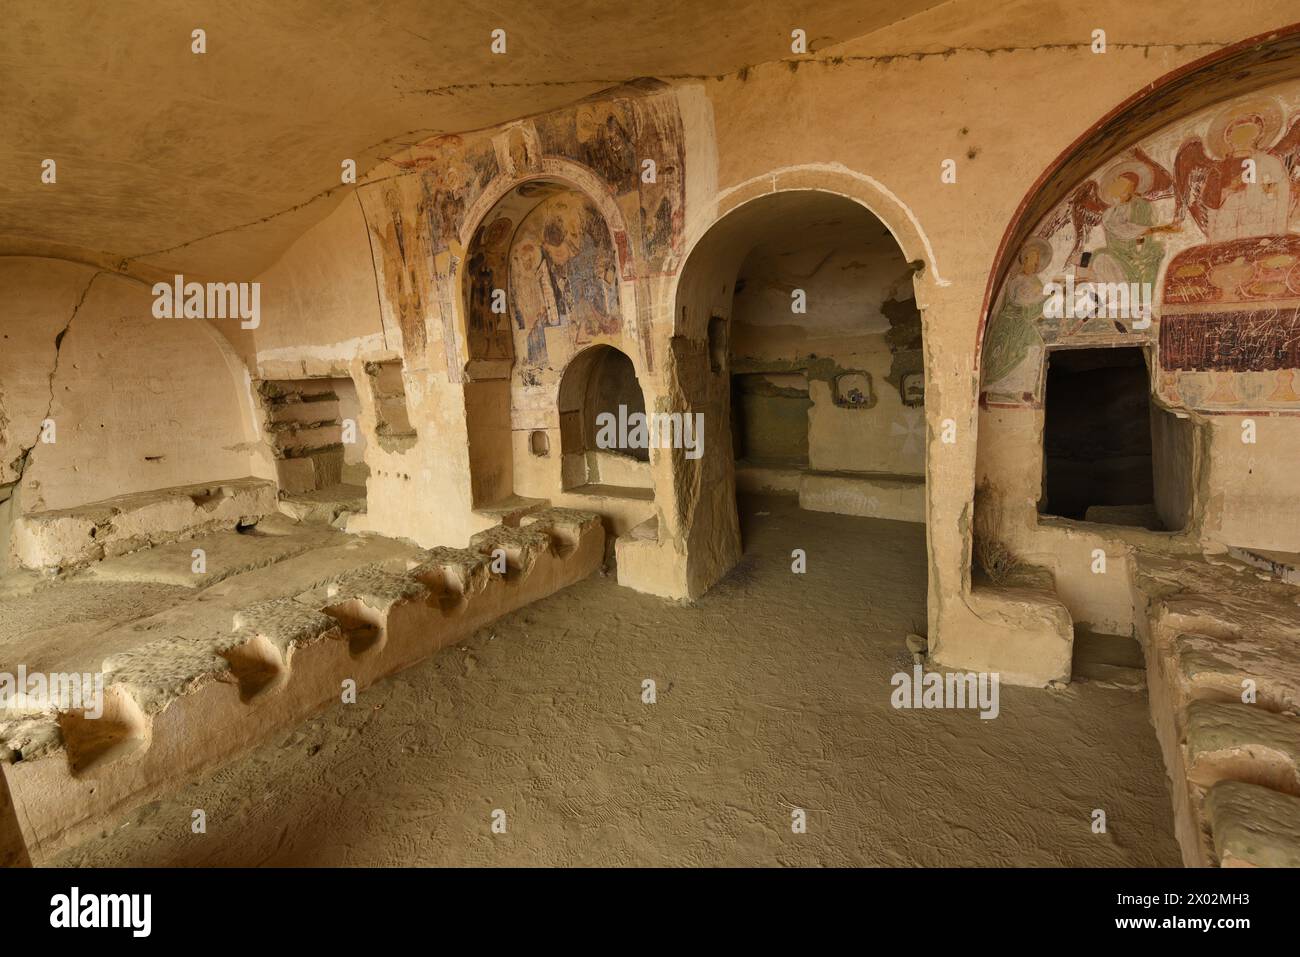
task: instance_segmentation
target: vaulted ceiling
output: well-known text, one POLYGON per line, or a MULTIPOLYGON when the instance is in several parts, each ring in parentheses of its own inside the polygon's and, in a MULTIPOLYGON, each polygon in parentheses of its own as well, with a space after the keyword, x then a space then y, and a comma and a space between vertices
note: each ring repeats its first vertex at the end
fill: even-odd
POLYGON ((57 255, 144 274, 157 270, 246 279, 272 263, 291 241, 347 197, 351 187, 339 185, 340 162, 351 157, 362 172, 386 154, 436 133, 474 130, 556 107, 640 77, 671 79, 725 75, 750 65, 790 56, 790 30, 804 28, 814 51, 866 34, 938 4, 939 0, 661 0, 621 4, 608 0, 507 0, 446 4, 425 0, 361 3, 335 0, 116 1, 6 5, 0 13, 0 156, 5 188, 0 191, 0 254, 57 255), (490 52, 491 31, 506 29, 507 55, 490 52), (57 160, 57 183, 40 182, 42 160, 57 160), (191 53, 192 30, 206 30, 207 53, 191 53))

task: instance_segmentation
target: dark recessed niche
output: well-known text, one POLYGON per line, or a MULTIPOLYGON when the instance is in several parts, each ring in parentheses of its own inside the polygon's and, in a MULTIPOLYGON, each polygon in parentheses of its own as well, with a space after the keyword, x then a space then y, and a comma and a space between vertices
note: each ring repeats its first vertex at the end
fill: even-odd
POLYGON ((1045 397, 1043 445, 1044 457, 1043 495, 1039 510, 1044 514, 1084 521, 1165 529, 1157 507, 1158 489, 1171 489, 1186 481, 1186 476, 1171 471, 1182 456, 1158 455, 1153 440, 1153 423, 1159 420, 1161 437, 1176 435, 1163 420, 1174 418, 1152 404, 1149 374, 1142 349, 1137 347, 1055 350, 1049 353, 1045 397))

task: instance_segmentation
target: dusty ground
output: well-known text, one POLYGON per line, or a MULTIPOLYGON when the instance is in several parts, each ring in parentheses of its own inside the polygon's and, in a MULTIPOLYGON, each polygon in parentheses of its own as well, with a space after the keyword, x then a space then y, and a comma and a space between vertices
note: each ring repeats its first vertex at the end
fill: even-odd
POLYGON ((999 719, 981 722, 974 711, 894 711, 889 676, 910 666, 902 635, 924 623, 924 530, 921 526, 800 511, 784 499, 748 502, 745 561, 697 606, 676 605, 616 587, 612 578, 593 578, 504 619, 467 642, 362 692, 358 704, 335 706, 205 779, 133 812, 110 832, 61 856, 63 865, 1078 865, 1121 866, 1178 865, 1167 786, 1143 694, 1084 683, 1056 692, 1004 687, 999 719), (808 551, 808 573, 791 574, 789 554, 796 547, 808 551), (808 809, 808 833, 791 833, 791 808, 808 809), (1108 833, 1091 833, 1092 809, 1107 811, 1108 833), (657 704, 641 703, 644 678, 657 681, 657 704), (207 834, 190 832, 195 807, 207 812, 207 834), (507 833, 491 833, 493 810, 505 810, 507 833))

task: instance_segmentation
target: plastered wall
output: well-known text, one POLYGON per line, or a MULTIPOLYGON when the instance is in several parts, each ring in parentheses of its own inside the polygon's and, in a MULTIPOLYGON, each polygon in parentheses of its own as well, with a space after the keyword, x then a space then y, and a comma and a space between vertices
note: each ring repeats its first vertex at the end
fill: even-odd
MULTIPOLYGON (((780 402, 751 399, 753 414, 745 427, 762 430, 770 423, 788 433, 801 428, 806 435, 806 465, 814 470, 924 475, 924 413, 920 406, 903 403, 902 376, 921 373, 920 317, 915 307, 911 268, 886 227, 859 204, 831 194, 807 190, 789 213, 773 216, 768 228, 751 236, 752 247, 740 269, 729 336, 730 374, 772 373, 763 381, 782 389, 806 390, 808 407, 798 422, 798 401, 787 395, 788 413, 780 402)), ((796 436, 757 437, 759 448, 792 445, 796 436)), ((758 384, 754 392, 772 393, 758 384)))
POLYGON ((57 259, 0 258, 0 286, 6 290, 5 348, 0 353, 0 380, 5 383, 0 449, 0 480, 17 483, 13 491, 22 513, 73 508, 119 496, 183 485, 243 478, 255 474, 258 453, 247 367, 228 339, 205 320, 155 319, 148 284, 57 259))

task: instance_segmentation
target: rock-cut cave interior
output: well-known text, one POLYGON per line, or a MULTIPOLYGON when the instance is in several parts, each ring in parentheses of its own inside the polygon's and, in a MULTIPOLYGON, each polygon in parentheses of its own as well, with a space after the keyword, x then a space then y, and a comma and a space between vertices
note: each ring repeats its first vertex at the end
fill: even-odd
POLYGON ((1300 865, 1300 34, 1294 2, 1046 5, 1039 0, 847 0, 653 5, 497 3, 440 11, 413 0, 385 4, 77 2, 6 8, 0 65, 0 862, 14 866, 789 866, 1280 867, 1300 865))

